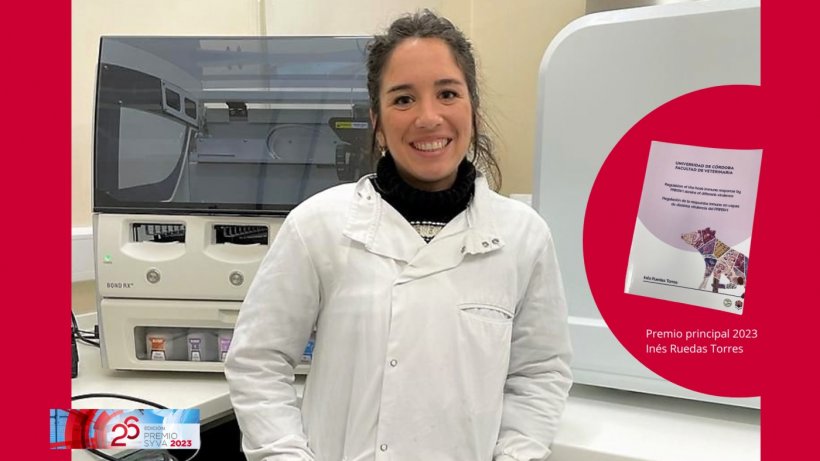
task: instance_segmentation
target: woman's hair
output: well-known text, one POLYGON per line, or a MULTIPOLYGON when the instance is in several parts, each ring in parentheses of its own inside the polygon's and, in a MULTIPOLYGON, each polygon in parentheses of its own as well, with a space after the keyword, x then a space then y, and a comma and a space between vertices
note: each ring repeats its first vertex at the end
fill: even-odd
POLYGON ((501 175, 498 163, 493 153, 493 142, 485 132, 489 130, 487 122, 481 112, 476 66, 471 44, 460 30, 447 19, 426 9, 420 12, 403 16, 393 22, 384 35, 376 35, 367 47, 367 82, 371 109, 374 115, 374 124, 371 151, 376 159, 378 147, 376 137, 380 121, 380 93, 383 71, 394 49, 404 40, 410 38, 436 38, 445 42, 449 47, 459 68, 464 74, 470 98, 472 110, 472 161, 478 170, 488 176, 489 182, 494 189, 499 190, 501 183, 501 175))

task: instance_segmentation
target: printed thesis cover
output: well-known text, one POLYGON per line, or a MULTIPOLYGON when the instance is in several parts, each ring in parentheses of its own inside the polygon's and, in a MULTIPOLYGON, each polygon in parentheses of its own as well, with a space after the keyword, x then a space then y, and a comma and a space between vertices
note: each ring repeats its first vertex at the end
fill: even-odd
POLYGON ((653 141, 651 147, 628 264, 625 293, 645 296, 742 314, 748 275, 752 225, 757 192, 762 150, 733 150, 682 145, 653 141))

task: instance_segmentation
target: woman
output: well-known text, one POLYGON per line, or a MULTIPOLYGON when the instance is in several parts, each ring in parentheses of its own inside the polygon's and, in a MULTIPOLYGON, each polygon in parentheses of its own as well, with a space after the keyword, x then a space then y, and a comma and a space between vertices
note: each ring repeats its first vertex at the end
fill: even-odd
POLYGON ((565 301, 549 229, 532 209, 492 192, 474 162, 497 172, 487 137, 482 135, 475 65, 469 41, 447 20, 427 11, 394 21, 385 35, 376 37, 368 49, 368 78, 375 147, 382 155, 375 175, 316 194, 290 213, 262 265, 242 306, 226 367, 232 400, 244 437, 244 450, 249 460, 423 460, 440 461, 539 460, 547 457, 571 382, 565 301), (293 386, 293 369, 315 324, 317 329, 313 360, 300 411, 293 386))

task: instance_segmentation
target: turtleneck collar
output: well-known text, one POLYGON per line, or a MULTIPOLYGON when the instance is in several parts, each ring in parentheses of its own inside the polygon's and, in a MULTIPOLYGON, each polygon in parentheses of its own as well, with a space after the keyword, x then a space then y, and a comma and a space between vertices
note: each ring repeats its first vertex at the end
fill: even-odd
POLYGON ((447 223, 467 207, 474 193, 474 183, 476 176, 476 171, 472 163, 465 158, 459 165, 455 182, 450 188, 442 191, 431 192, 420 190, 411 186, 404 181, 399 174, 394 159, 388 154, 380 158, 376 171, 376 177, 372 179, 373 184, 382 197, 386 201, 410 222, 429 221, 447 223))

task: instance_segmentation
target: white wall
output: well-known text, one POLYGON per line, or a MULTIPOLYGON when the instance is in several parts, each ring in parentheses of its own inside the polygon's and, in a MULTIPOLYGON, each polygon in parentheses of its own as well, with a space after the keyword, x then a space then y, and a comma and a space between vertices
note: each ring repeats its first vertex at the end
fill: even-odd
POLYGON ((556 34, 570 22, 584 14, 585 0, 517 0, 510 2, 502 2, 491 0, 471 0, 472 13, 470 35, 477 51, 483 77, 482 84, 485 111, 497 129, 499 136, 497 146, 502 168, 503 182, 501 191, 506 194, 519 193, 528 194, 532 192, 537 80, 539 66, 545 50, 556 34))
POLYGON ((344 2, 333 0, 312 0, 304 1, 282 0, 266 0, 264 4, 264 16, 266 27, 266 35, 371 35, 381 32, 394 19, 402 14, 426 8, 439 12, 446 0, 421 1, 417 0, 395 0, 389 1, 367 0, 355 0, 344 2))

